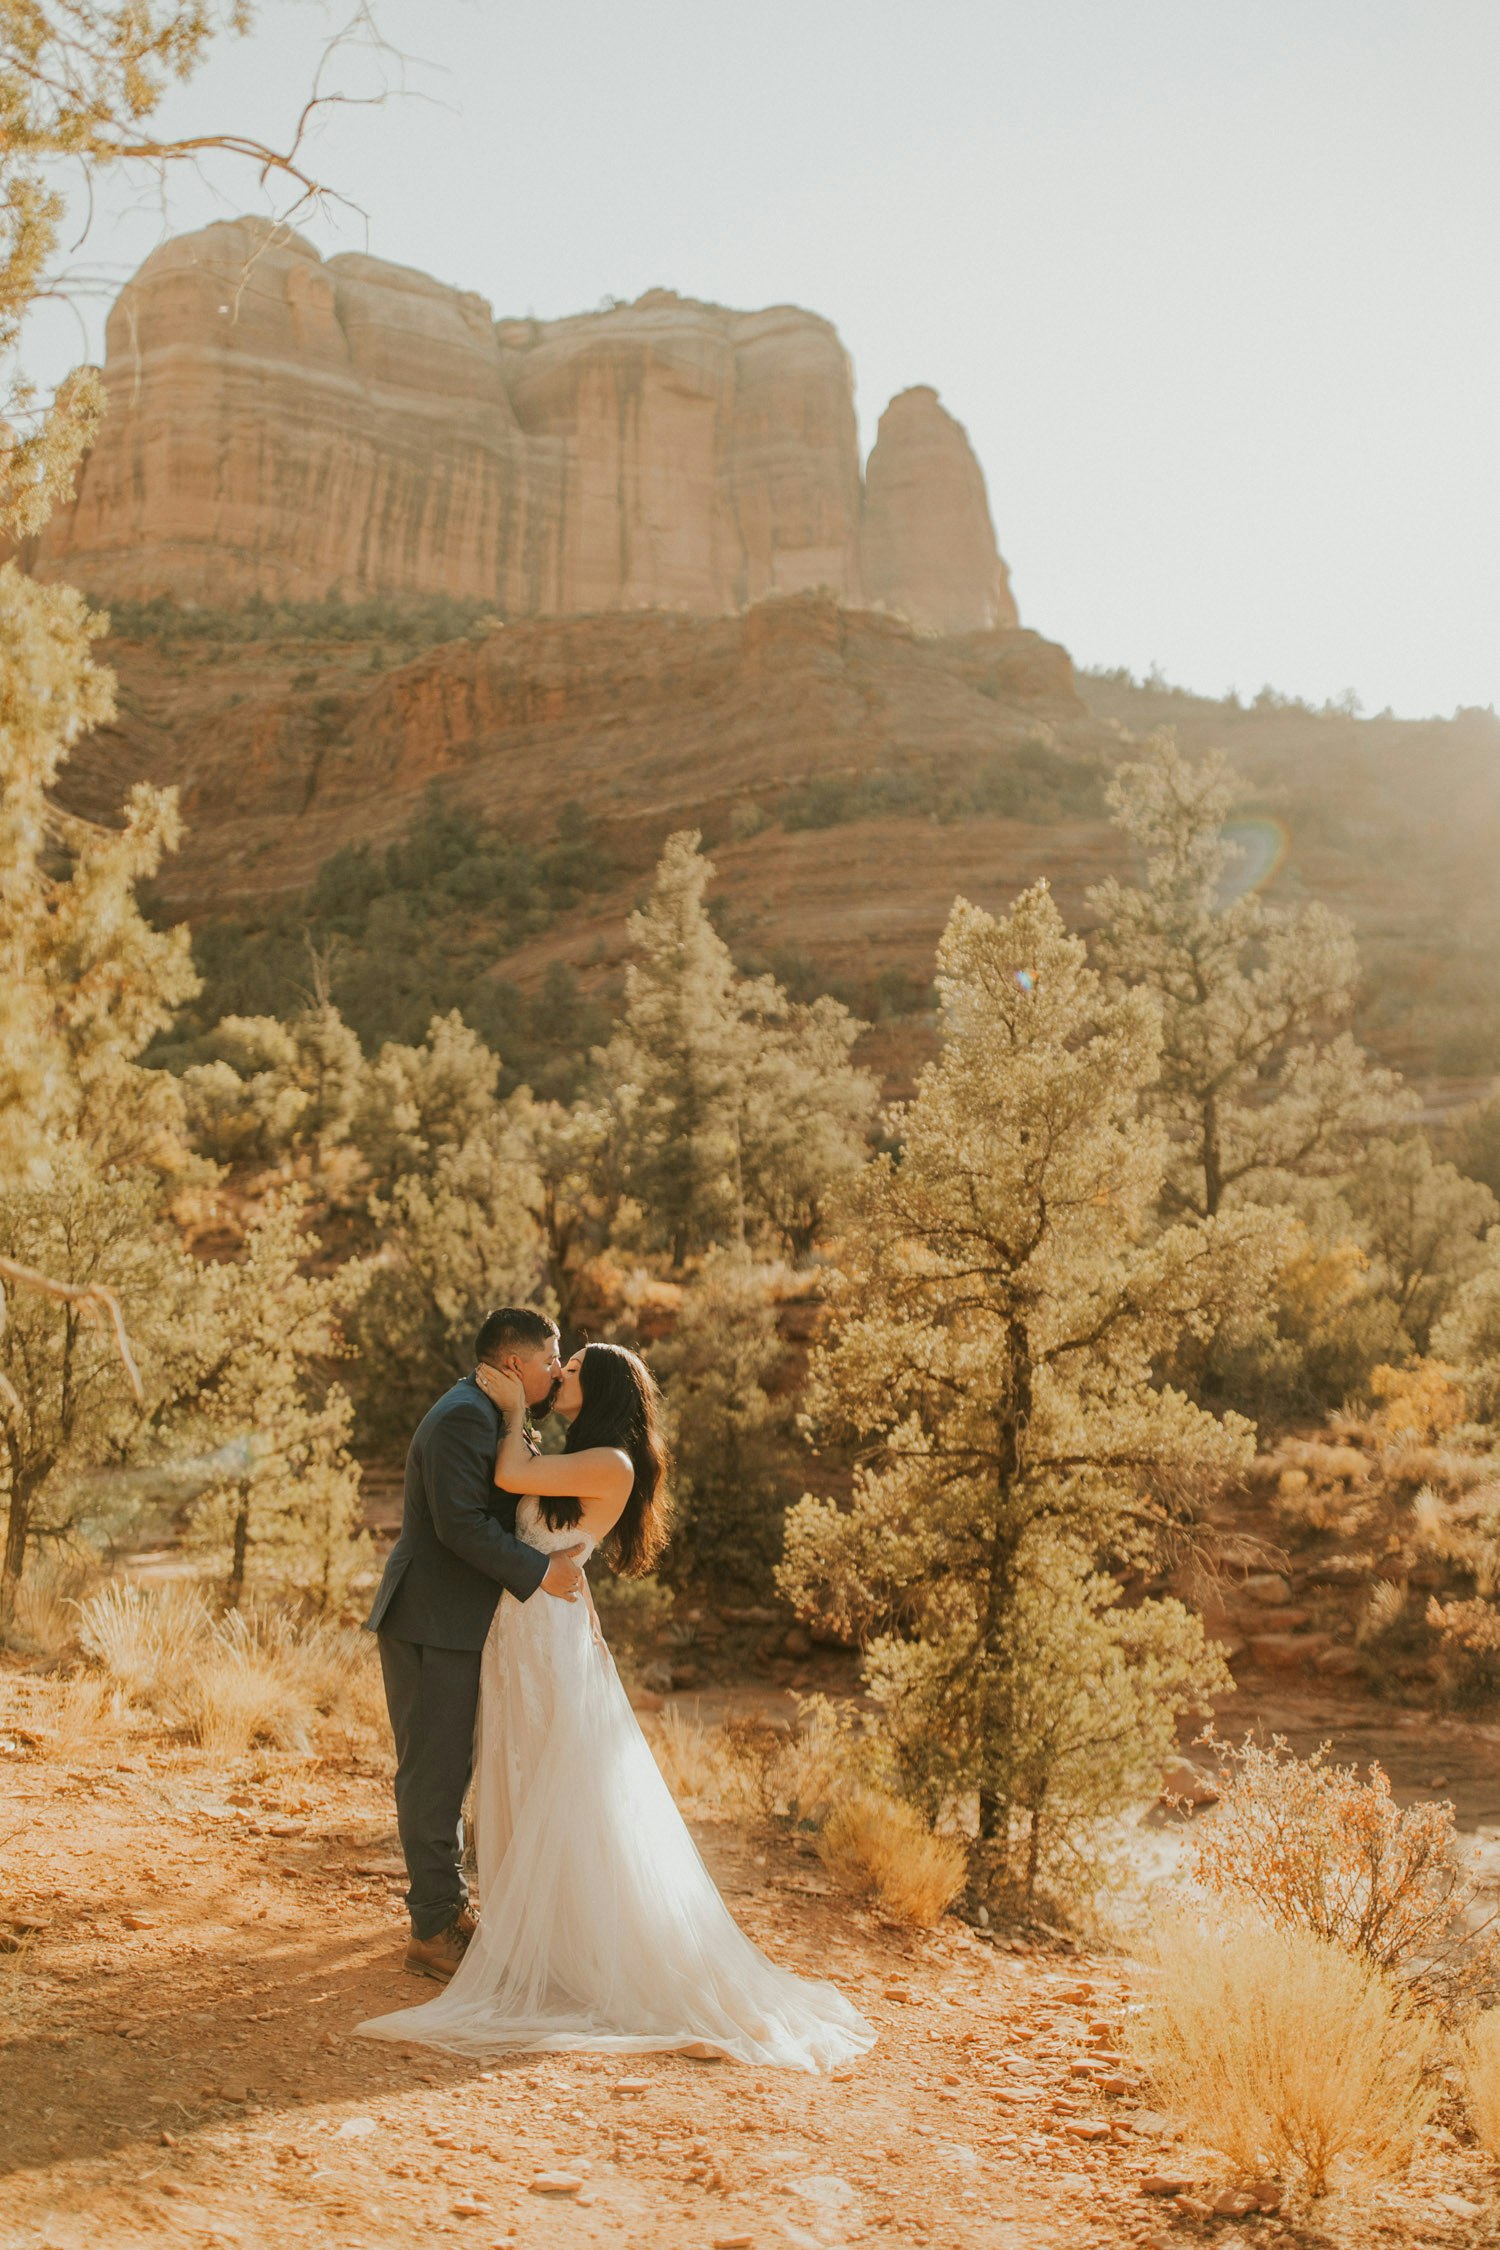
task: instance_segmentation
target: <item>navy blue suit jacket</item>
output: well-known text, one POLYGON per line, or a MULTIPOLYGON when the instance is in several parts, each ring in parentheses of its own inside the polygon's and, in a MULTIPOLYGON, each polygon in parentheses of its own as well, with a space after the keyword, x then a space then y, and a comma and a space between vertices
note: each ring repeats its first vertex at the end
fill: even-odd
POLYGON ((494 1465, 504 1421, 470 1375, 459 1381, 430 1408, 412 1439, 406 1462, 402 1530, 383 1573, 366 1627, 405 1641, 447 1649, 481 1650, 503 1590, 524 1601, 538 1589, 551 1558, 515 1536, 516 1497, 494 1486, 494 1465))

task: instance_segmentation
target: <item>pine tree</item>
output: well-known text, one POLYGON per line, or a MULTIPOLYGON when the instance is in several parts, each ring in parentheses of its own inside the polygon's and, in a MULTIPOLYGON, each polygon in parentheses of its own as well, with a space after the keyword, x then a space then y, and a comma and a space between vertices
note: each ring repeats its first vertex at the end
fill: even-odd
POLYGON ((868 1135, 879 1097, 875 1080, 852 1061, 852 1051, 865 1027, 833 996, 823 995, 809 1003, 792 1003, 772 978, 742 982, 737 991, 741 1020, 749 1034, 747 1062, 740 1086, 738 1114, 739 1176, 753 1227, 795 1262, 805 1262, 813 1249, 829 1194, 868 1156, 868 1135))
POLYGON ((378 1190, 401 1178, 434 1170, 442 1155, 488 1127, 496 1111, 501 1059, 456 1011, 430 1019, 426 1039, 417 1045, 386 1041, 365 1080, 353 1130, 378 1190))
MULTIPOLYGON (((157 933, 138 911, 134 890, 176 840, 176 806, 171 794, 137 786, 116 831, 61 817, 48 798, 60 767, 81 734, 113 716, 113 682, 89 653, 108 625, 69 587, 36 585, 9 562, 0 567, 0 1189, 47 1185, 47 1163, 62 1142, 77 1140, 106 1171, 175 1163, 181 1098, 166 1073, 144 1071, 137 1058, 195 986, 184 932, 157 933)), ((39 532, 71 482, 96 429, 103 394, 95 369, 74 370, 46 397, 21 366, 27 317, 40 298, 68 299, 68 277, 52 268, 67 210, 60 180, 88 191, 99 170, 162 179, 174 162, 200 165, 216 152, 255 162, 261 178, 294 182, 300 198, 319 193, 299 154, 322 97, 305 104, 292 146, 280 152, 240 133, 160 134, 154 121, 170 86, 191 76, 221 32, 247 30, 252 11, 239 0, 222 12, 189 0, 0 0, 0 208, 0 423, 0 540, 10 547, 39 532)), ((0 1318, 15 1292, 35 1291, 111 1324, 121 1373, 140 1404, 148 1392, 108 1283, 73 1284, 29 1264, 0 1235, 0 1318)), ((0 1411, 21 1415, 25 1405, 15 1388, 0 1381, 0 1411)))
POLYGON ((696 831, 674 834, 664 847, 648 902, 628 923, 634 957, 627 968, 625 1020, 609 1051, 609 1065, 624 1126, 626 1188, 644 1212, 649 1235, 665 1245, 675 1266, 713 1244, 743 1234, 743 1192, 737 1131, 738 1093, 746 1065, 745 1040, 735 1004, 736 977, 730 951, 712 927, 703 902, 712 867, 701 855, 696 831))
POLYGON ((202 1058, 183 1069, 180 1081, 195 1145, 216 1161, 231 1165, 278 1165, 306 1157, 318 1171, 349 1142, 365 1096, 369 1074, 356 1036, 330 1001, 315 999, 286 1022, 274 1017, 224 1017, 197 1047, 202 1058))
POLYGON ((1463 1176, 1453 1164, 1437 1160, 1426 1136, 1418 1131, 1399 1140, 1378 1140, 1368 1147, 1341 1192, 1352 1219, 1349 1231, 1370 1260, 1370 1284, 1389 1300, 1412 1348, 1425 1352, 1434 1324, 1442 1320, 1466 1281, 1485 1264, 1484 1237, 1500 1218, 1500 1204, 1484 1184, 1463 1176))
POLYGON ((893 1123, 901 1150, 870 1163, 840 1196, 834 1333, 814 1357, 807 1402, 815 1429, 857 1450, 852 1503, 807 1497, 790 1513, 781 1583, 802 1613, 861 1639, 902 1786, 935 1813, 968 1803, 1000 1877, 1026 1887, 1072 1819, 1059 1770, 1028 1753, 1042 1701, 1071 1700, 1056 1722, 1074 1773, 1108 1740, 1115 1779, 1144 1773, 1171 1717, 1221 1677, 1195 1623, 1170 1603, 1113 1616, 1100 1568, 1153 1557, 1170 1522, 1204 1483, 1241 1468, 1253 1448, 1251 1427, 1232 1414, 1219 1421, 1153 1379, 1154 1361, 1181 1333, 1252 1315, 1263 1301, 1280 1247, 1281 1221, 1253 1210, 1156 1230, 1151 1222, 1167 1156, 1164 1130, 1144 1109, 1159 1068, 1159 1007, 1143 990, 1107 991, 1040 885, 999 921, 959 900, 939 950, 942 1049, 893 1123), (1079 1702, 1116 1677, 1120 1665, 1131 1677, 1090 1717, 1079 1702))
POLYGON ((575 1344, 580 1291, 589 1262, 605 1247, 618 1203, 616 1120, 605 1105, 579 1099, 570 1106, 537 1098, 521 1087, 507 1105, 515 1146, 523 1154, 518 1175, 543 1246, 547 1281, 555 1304, 565 1352, 575 1344))
POLYGON ((778 1334, 773 1289, 776 1271, 759 1267, 742 1251, 722 1250, 711 1253, 683 1297, 672 1333, 651 1349, 651 1366, 663 1385, 671 1444, 676 1524, 665 1566, 668 1574, 716 1585, 737 1581, 763 1598, 781 1550, 783 1513, 791 1496, 793 1399, 786 1381, 788 1353, 778 1334))
POLYGON ((346 1392, 327 1378, 326 1363, 344 1354, 343 1318, 368 1279, 366 1269, 348 1265, 328 1276, 309 1269, 319 1245, 305 1230, 305 1196, 296 1190, 272 1196, 251 1224, 240 1259, 207 1268, 195 1325, 201 1353, 192 1403, 201 1442, 223 1465, 195 1509, 195 1537, 220 1560, 228 1606, 239 1607, 248 1589, 301 1590, 322 1610, 338 1602, 369 1549, 358 1529, 359 1470, 348 1449, 353 1410, 346 1392))
POLYGON ((7 1404, 0 1416, 0 1500, 6 1516, 0 1595, 8 1602, 35 1548, 89 1538, 110 1528, 116 1516, 108 1475, 128 1463, 170 1415, 193 1376, 198 1271, 163 1218, 159 1183, 150 1173, 119 1174, 101 1168, 75 1139, 61 1144, 34 1177, 0 1188, 0 1241, 25 1268, 48 1276, 51 1289, 15 1291, 0 1339, 0 1376, 7 1404), (125 1379, 115 1338, 99 1310, 105 1301, 118 1307, 139 1361, 141 1389, 137 1398, 125 1379))
POLYGON ((802 1257, 810 1247, 829 1187, 861 1161, 877 1095, 873 1081, 851 1063, 851 1050, 863 1027, 832 997, 794 1004, 772 977, 741 978, 703 903, 713 866, 700 855, 698 834, 686 831, 668 839, 648 903, 629 924, 635 955, 627 970, 625 1019, 605 1058, 622 1124, 624 1186, 641 1210, 648 1239, 665 1247, 675 1267, 715 1245, 767 1239, 802 1257))
POLYGON ((1113 878, 1089 893, 1097 963, 1116 986, 1143 986, 1159 996, 1162 1016, 1160 1082, 1153 1101, 1172 1134, 1173 1151, 1164 1200, 1167 1211, 1212 1216, 1233 1203, 1285 1195, 1299 1180, 1338 1176, 1368 1140, 1390 1129, 1412 1106, 1396 1075, 1372 1064, 1347 1031, 1333 1030, 1352 1010, 1358 966, 1351 926, 1320 903, 1293 909, 1271 906, 1253 890, 1225 898, 1240 856, 1223 831, 1237 792, 1228 761, 1217 753, 1196 764, 1180 755, 1169 733, 1152 737, 1145 759, 1120 766, 1108 793, 1118 823, 1146 855, 1145 882, 1133 888, 1113 878))
POLYGON ((351 1322, 359 1364, 355 1382, 364 1430, 383 1436, 410 1430, 432 1399, 472 1365, 472 1338, 484 1313, 498 1304, 536 1302, 544 1293, 545 1247, 534 1213, 541 1195, 524 1138, 503 1106, 459 1142, 427 1142, 422 1167, 403 1174, 369 1203, 380 1241, 368 1285, 351 1322))
POLYGON ((48 794, 79 735, 114 716, 112 676, 93 663, 90 649, 108 621, 90 614, 72 588, 36 584, 8 563, 0 567, 0 1176, 16 1177, 61 1137, 84 1137, 103 1160, 126 1164, 157 1153, 178 1124, 174 1082, 164 1073, 143 1070, 136 1059, 197 986, 186 929, 158 932, 141 915, 134 892, 177 839, 173 793, 137 786, 118 832, 96 829, 57 813, 48 794))

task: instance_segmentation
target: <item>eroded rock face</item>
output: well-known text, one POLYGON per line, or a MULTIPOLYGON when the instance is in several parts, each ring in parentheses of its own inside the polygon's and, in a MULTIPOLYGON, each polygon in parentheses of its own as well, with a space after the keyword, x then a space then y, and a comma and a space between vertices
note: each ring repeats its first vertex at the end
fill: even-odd
POLYGON ((997 549, 983 475, 963 427, 941 405, 935 390, 921 385, 899 394, 884 412, 867 468, 861 556, 865 597, 942 633, 956 633, 1014 626, 1019 622, 1007 571, 997 549))
POLYGON ((35 560, 42 575, 70 577, 104 598, 172 597, 199 602, 443 592, 480 600, 513 617, 652 607, 722 615, 770 594, 825 587, 847 606, 875 597, 927 627, 968 630, 1012 621, 978 470, 962 433, 928 392, 903 394, 883 422, 867 497, 861 484, 851 365, 832 326, 793 306, 743 314, 655 289, 634 303, 550 323, 494 319, 484 299, 363 254, 323 259, 302 239, 244 218, 163 244, 120 294, 107 327, 108 414, 72 507, 52 519, 35 560))

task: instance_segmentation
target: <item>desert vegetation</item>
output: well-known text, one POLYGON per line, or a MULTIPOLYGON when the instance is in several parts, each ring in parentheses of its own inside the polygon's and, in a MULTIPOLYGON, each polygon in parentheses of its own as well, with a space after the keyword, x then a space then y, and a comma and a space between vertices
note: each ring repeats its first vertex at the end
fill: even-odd
MULTIPOLYGON (((16 1734, 18 1756, 141 1743, 202 1758, 247 1790, 275 1764, 381 1773, 378 1673, 357 1625, 377 1558, 363 1497, 497 1300, 549 1304, 565 1329, 643 1348, 665 1385, 682 1530, 656 1584, 599 1595, 663 1769, 691 1811, 810 1861, 892 1943, 917 1948, 956 1913, 973 1948, 1093 1931, 1126 1815, 1155 1799, 1181 1743, 1232 1688, 1231 1657, 1303 1662, 1383 1696, 1483 1714, 1500 1688, 1500 1142, 1493 1104, 1429 1135, 1415 1094, 1352 1036, 1359 967, 1349 927, 1324 905, 1272 905, 1240 877, 1229 766, 1158 733, 1122 744, 1109 776, 1061 768, 1043 743, 958 780, 933 813, 1110 810, 1140 865, 1094 891, 1085 937, 1039 882, 998 915, 955 899, 937 954, 932 1054, 905 1101, 886 1103, 848 999, 739 960, 713 916, 714 865, 694 828, 668 835, 646 880, 619 994, 589 997, 561 970, 530 1000, 477 973, 494 950, 545 928, 605 871, 589 812, 565 805, 543 845, 482 832, 438 794, 403 842, 330 860, 305 907, 262 930, 170 928, 149 891, 181 833, 175 798, 140 782, 109 825, 62 814, 54 790, 69 753, 114 710, 97 611, 0 564, 0 1632, 11 1671, 54 1688, 48 1732, 16 1734), (748 1660, 835 1651, 844 1693, 705 1724, 665 1701, 728 1629, 748 1660), (172 1575, 148 1585, 139 1560, 149 1542, 172 1575), (1241 1636, 1233 1603, 1260 1605, 1261 1630, 1241 1636)), ((1232 2173, 1233 2216, 1399 2174, 1436 2126, 1500 2156, 1495 1969, 1447 1803, 1396 1804, 1384 1776, 1250 1742, 1226 1749, 1169 1918, 1142 1951, 1135 2077, 1232 2173)), ((0 250, 0 349, 37 289, 58 219, 34 168, 62 152, 103 163, 205 39, 199 10, 84 10, 101 38, 86 86, 6 142, 17 225, 0 250)), ((97 399, 80 380, 25 426, 0 461, 0 529, 33 532, 89 439, 97 399)), ((179 643, 395 634, 383 612, 120 614, 115 629, 179 643)), ((777 817, 803 829, 905 805, 914 774, 789 791, 777 817)), ((400 629, 412 649, 492 620, 433 604, 400 629)))

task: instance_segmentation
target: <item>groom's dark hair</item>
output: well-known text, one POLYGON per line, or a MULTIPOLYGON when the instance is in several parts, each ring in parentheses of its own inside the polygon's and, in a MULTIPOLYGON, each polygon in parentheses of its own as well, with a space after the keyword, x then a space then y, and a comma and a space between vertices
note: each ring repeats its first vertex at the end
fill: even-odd
POLYGON ((479 1328, 475 1340, 475 1357, 478 1362, 489 1361, 508 1349, 532 1349, 543 1347, 559 1334, 557 1324, 546 1316, 529 1308, 505 1307, 488 1312, 479 1328))

